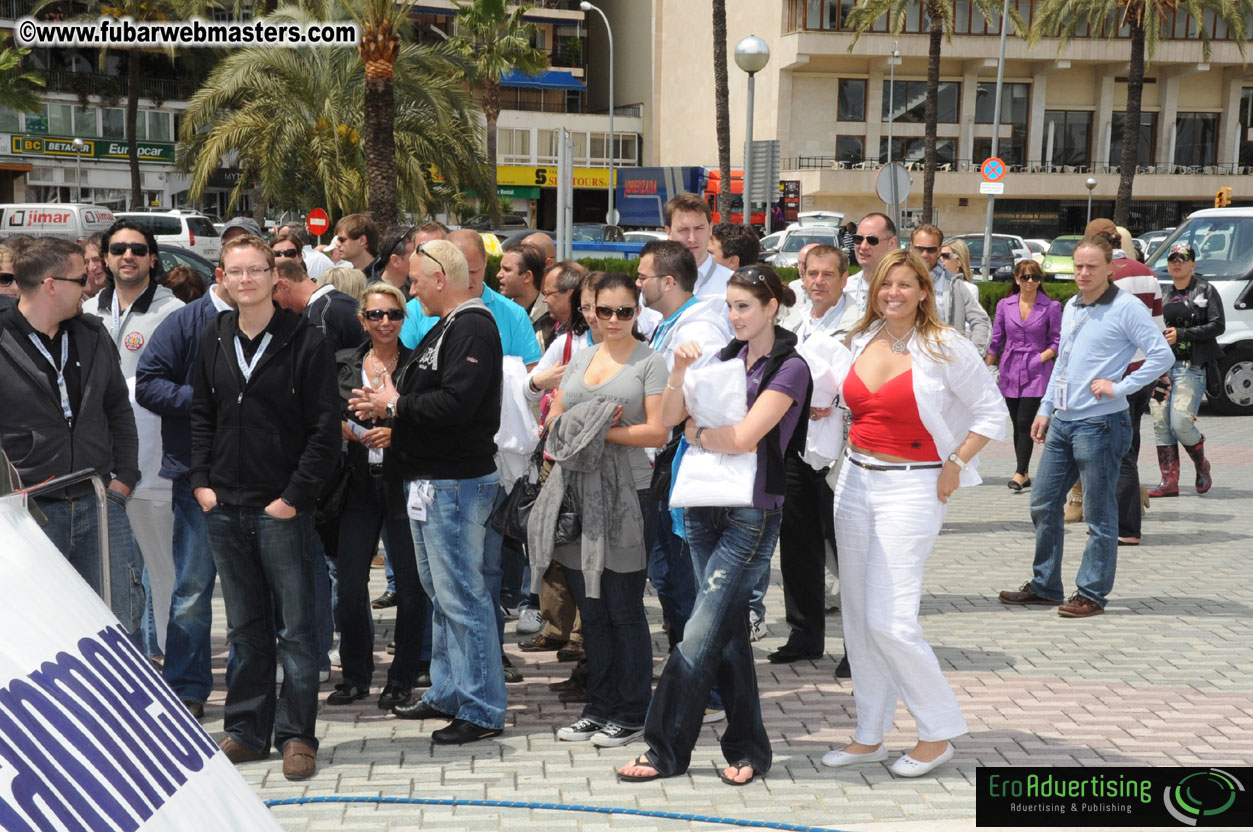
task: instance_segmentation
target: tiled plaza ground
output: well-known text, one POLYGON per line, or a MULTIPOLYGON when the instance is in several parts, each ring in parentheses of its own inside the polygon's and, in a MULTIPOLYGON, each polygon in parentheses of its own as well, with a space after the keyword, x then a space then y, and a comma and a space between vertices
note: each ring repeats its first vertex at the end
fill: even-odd
MULTIPOLYGON (((560 704, 546 686, 570 673, 552 654, 523 654, 510 644, 509 652, 527 679, 509 687, 508 729, 502 738, 459 748, 433 747, 428 735, 437 725, 400 721, 377 710, 372 697, 351 708, 322 708, 319 774, 301 785, 283 779, 278 757, 240 769, 263 799, 332 795, 512 800, 636 808, 849 830, 950 830, 974 828, 974 770, 981 765, 1253 765, 1253 586, 1249 578, 1253 505, 1253 421, 1201 413, 1216 484, 1209 494, 1154 501, 1145 523, 1143 546, 1120 549, 1118 578, 1106 615, 1086 620, 1061 619, 1053 609, 1005 607, 996 601, 997 590, 1016 587, 1030 575, 1032 539, 1027 496, 1004 487, 1013 463, 1007 443, 984 452, 984 487, 959 491, 928 571, 922 605, 925 630, 957 692, 972 732, 958 741, 955 762, 920 780, 898 780, 881 764, 832 771, 817 764, 823 752, 850 739, 853 723, 851 686, 832 679, 833 658, 776 667, 764 659, 786 636, 777 567, 767 605, 771 636, 755 645, 766 725, 773 739, 774 766, 767 776, 742 790, 718 781, 717 725, 706 727, 687 776, 635 786, 616 783, 612 770, 644 746, 603 750, 555 741, 554 730, 576 719, 579 706, 560 704)), ((322 804, 278 807, 272 811, 287 830, 497 830, 541 828, 549 831, 724 829, 709 823, 507 808, 322 804)), ((913 746, 913 721, 902 707, 888 745, 895 752, 913 746)), ((1141 472, 1146 483, 1157 482, 1151 427, 1145 418, 1141 472)), ((1070 526, 1065 574, 1072 581, 1086 531, 1070 526)), ((220 737, 223 694, 220 685, 209 705, 205 728, 220 737)), ((664 647, 656 598, 647 599, 658 658, 664 647)), ((829 653, 840 656, 839 616, 828 618, 829 653)), ((379 626, 379 660, 385 667, 390 610, 379 626)), ((219 600, 215 612, 218 649, 225 625, 219 600)), ((217 671, 221 674, 225 649, 217 650, 217 671)), ((384 576, 374 571, 376 591, 384 576)))

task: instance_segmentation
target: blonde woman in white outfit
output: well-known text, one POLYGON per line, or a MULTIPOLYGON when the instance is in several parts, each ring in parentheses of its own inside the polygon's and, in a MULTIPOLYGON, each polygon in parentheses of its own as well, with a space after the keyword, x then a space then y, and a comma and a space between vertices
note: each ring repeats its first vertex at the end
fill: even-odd
POLYGON ((891 765, 894 775, 921 776, 948 761, 954 754, 951 739, 967 732, 967 725, 930 645, 923 638, 919 615, 924 568, 942 524, 950 495, 959 487, 979 484, 976 453, 991 439, 1003 440, 1008 411, 974 344, 938 319, 929 272, 919 256, 899 249, 884 256, 871 275, 866 313, 849 337, 854 360, 842 387, 842 399, 853 415, 845 459, 835 492, 835 524, 840 560, 843 629, 853 676, 858 728, 853 742, 824 756, 823 764, 835 767, 886 760, 885 734, 891 729, 898 700, 903 700, 918 724, 917 746, 891 765))

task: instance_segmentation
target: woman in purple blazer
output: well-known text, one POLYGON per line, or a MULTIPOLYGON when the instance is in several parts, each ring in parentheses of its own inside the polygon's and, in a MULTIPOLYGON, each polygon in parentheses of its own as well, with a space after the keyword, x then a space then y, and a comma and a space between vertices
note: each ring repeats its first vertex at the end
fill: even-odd
POLYGON ((1028 471, 1033 445, 1030 428, 1051 375, 1059 341, 1062 305, 1047 296, 1040 285, 1043 277, 1041 267, 1030 259, 1017 264, 1009 295, 997 304, 992 335, 985 361, 990 365, 1000 363, 998 386, 1005 398, 1011 415, 1017 463, 1016 473, 1008 483, 1009 489, 1020 492, 1031 485, 1028 471))

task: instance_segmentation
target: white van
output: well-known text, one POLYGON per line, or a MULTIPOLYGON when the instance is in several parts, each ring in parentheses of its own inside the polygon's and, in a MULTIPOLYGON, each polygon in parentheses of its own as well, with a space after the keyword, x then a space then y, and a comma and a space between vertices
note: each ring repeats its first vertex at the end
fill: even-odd
POLYGON ((0 239, 13 235, 24 234, 39 237, 56 237, 82 242, 95 233, 105 231, 115 222, 115 216, 109 209, 89 204, 34 204, 12 203, 0 205, 0 239))
POLYGON ((188 210, 171 210, 143 212, 117 212, 116 219, 126 219, 149 229, 153 234, 158 244, 169 244, 186 248, 212 262, 217 262, 221 247, 220 233, 209 218, 197 212, 188 210))

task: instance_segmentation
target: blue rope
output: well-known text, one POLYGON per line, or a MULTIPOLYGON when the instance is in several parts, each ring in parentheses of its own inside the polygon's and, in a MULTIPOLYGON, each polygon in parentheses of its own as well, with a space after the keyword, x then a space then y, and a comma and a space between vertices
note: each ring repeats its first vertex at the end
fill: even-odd
POLYGON ((336 803, 461 806, 532 809, 627 815, 693 822, 712 823, 725 825, 797 832, 841 832, 825 827, 817 827, 766 821, 761 821, 629 808, 503 800, 471 800, 452 798, 351 797, 345 796, 324 796, 265 800, 266 807, 324 803, 336 803))

